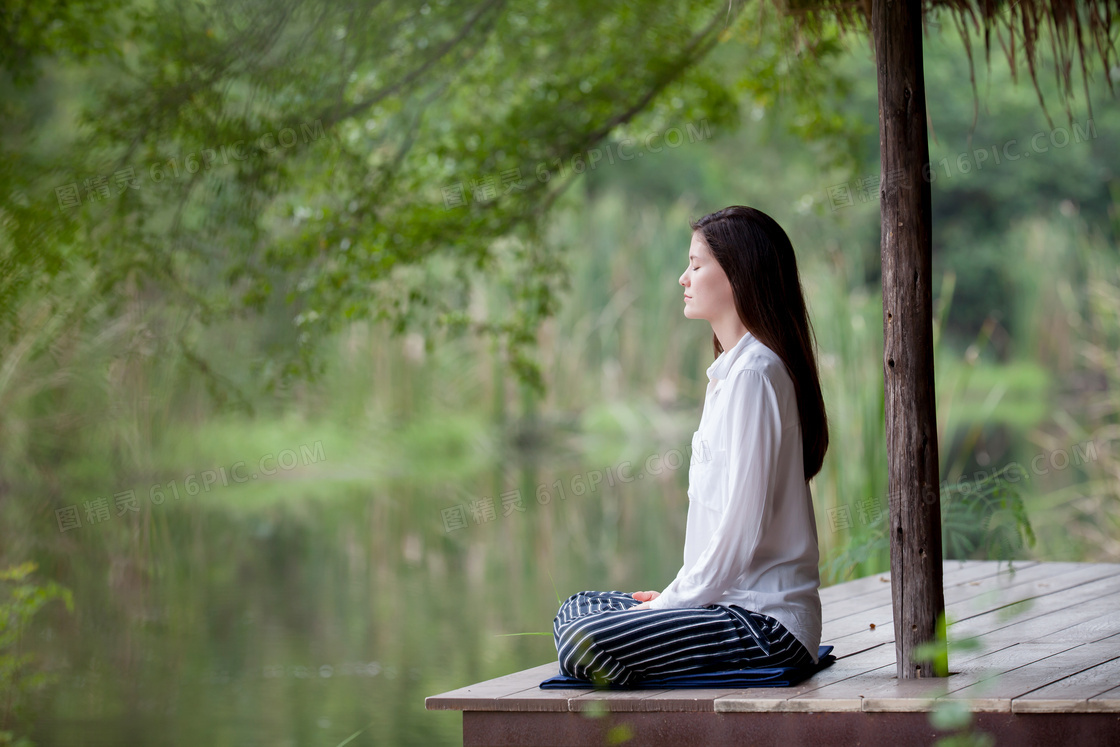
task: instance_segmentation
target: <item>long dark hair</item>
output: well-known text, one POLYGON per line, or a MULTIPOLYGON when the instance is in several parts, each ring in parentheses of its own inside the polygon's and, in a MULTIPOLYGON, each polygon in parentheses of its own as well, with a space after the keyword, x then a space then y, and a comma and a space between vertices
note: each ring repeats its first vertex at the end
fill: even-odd
MULTIPOLYGON (((771 217, 752 207, 730 206, 689 223, 692 229, 700 232, 712 255, 729 279, 739 318, 750 333, 779 356, 785 364, 794 384, 802 433, 805 480, 809 480, 819 472, 829 443, 828 423, 814 350, 815 337, 805 304, 794 250, 786 233, 771 217)), ((713 349, 716 357, 724 350, 713 332, 713 349)))

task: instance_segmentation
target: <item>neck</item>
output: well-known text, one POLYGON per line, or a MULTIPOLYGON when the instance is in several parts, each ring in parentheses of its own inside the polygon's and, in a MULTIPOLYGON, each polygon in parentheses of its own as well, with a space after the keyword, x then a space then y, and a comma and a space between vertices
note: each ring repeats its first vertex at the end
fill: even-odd
POLYGON ((723 350, 728 350, 734 347, 748 331, 736 314, 735 316, 712 322, 712 328, 723 350))

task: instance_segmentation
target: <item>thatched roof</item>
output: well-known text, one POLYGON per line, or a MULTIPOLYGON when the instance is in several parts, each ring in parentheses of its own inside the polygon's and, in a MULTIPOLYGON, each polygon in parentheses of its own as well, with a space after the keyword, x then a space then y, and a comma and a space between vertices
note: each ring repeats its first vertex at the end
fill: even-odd
MULTIPOLYGON (((1059 92, 1071 119, 1069 101, 1074 95, 1073 71, 1075 64, 1082 74, 1082 84, 1091 117, 1088 82, 1096 71, 1103 71, 1111 93, 1115 95, 1112 77, 1120 78, 1115 34, 1120 27, 1120 0, 936 0, 922 0, 923 13, 928 16, 944 11, 951 17, 965 40, 971 71, 974 63, 972 44, 974 37, 983 36, 985 62, 990 64, 993 39, 1002 48, 1015 81, 1024 62, 1048 118, 1039 83, 1039 67, 1052 66, 1059 92)), ((814 26, 821 15, 836 18, 844 26, 871 30, 872 0, 772 0, 780 12, 798 19, 800 25, 814 26)), ((971 76, 975 92, 975 73, 971 76)))

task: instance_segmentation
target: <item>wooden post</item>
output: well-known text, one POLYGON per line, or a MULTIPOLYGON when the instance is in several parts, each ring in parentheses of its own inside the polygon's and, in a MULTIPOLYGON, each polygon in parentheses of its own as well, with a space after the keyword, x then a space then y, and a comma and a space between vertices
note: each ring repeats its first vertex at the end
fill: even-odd
POLYGON ((872 19, 878 83, 881 165, 880 186, 886 440, 889 468, 889 519, 892 596, 898 679, 936 676, 930 657, 916 662, 914 648, 936 639, 938 617, 944 612, 938 457, 933 358, 931 270, 931 197, 923 65, 921 0, 872 0, 872 19))

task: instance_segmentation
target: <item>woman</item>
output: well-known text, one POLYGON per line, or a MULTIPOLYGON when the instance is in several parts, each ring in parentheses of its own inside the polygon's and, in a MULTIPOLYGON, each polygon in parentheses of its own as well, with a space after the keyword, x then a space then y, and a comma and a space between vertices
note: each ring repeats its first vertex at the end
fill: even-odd
POLYGON ((553 625, 561 672, 569 676, 626 686, 645 678, 751 667, 801 666, 816 662, 821 633, 817 535, 809 481, 820 469, 828 444, 828 426, 813 347, 812 329, 805 306, 794 251, 784 231, 772 218, 753 208, 733 205, 693 222, 688 267, 678 280, 684 289, 684 316, 710 322, 716 359, 707 371, 709 379, 699 428, 694 435, 688 493, 689 501, 683 567, 663 592, 583 591, 562 603, 553 625))

